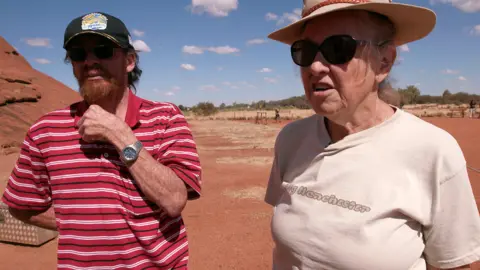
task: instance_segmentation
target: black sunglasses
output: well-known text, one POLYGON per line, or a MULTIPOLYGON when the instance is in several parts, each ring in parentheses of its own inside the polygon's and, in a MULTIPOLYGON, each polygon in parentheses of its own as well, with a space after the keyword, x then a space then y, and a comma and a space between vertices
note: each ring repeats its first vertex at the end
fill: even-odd
MULTIPOLYGON (((318 52, 321 52, 324 59, 331 64, 336 65, 348 63, 354 56, 358 46, 363 45, 369 41, 357 40, 348 35, 335 35, 327 38, 319 45, 309 40, 298 40, 291 45, 291 55, 294 62, 296 64, 303 67, 309 67, 314 61, 318 52)), ((386 43, 386 41, 376 45, 380 46, 386 43)))
MULTIPOLYGON (((107 59, 112 57, 113 56, 115 47, 107 45, 100 45, 95 47, 90 51, 99 59, 107 59)), ((71 60, 76 62, 79 61, 85 61, 89 52, 84 48, 79 47, 76 47, 68 49, 68 55, 71 60)))

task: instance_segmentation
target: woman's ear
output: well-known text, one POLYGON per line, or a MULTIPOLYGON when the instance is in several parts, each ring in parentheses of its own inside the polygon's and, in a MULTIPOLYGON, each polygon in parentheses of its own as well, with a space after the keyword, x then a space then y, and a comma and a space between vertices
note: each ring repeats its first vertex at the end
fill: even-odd
POLYGON ((395 62, 397 54, 396 48, 393 46, 387 46, 389 47, 383 49, 382 51, 379 68, 376 78, 377 83, 381 82, 387 77, 391 70, 395 62))

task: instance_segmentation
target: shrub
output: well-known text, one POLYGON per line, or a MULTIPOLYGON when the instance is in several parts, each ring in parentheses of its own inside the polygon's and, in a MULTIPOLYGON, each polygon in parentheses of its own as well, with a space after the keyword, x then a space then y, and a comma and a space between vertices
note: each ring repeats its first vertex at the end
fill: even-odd
POLYGON ((210 116, 216 113, 218 110, 214 105, 213 103, 209 102, 201 102, 199 103, 191 109, 193 113, 197 116, 210 116))

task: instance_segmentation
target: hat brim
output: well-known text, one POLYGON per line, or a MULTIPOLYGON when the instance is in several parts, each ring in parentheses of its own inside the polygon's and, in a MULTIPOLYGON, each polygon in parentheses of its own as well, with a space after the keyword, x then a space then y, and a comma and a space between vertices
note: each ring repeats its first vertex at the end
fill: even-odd
POLYGON ((68 44, 75 38, 79 36, 87 34, 91 34, 98 35, 105 38, 109 40, 120 47, 123 47, 114 37, 108 34, 100 32, 94 31, 90 31, 86 30, 88 31, 83 31, 76 34, 72 36, 65 42, 64 47, 65 48, 67 48, 68 44))
POLYGON ((378 13, 388 17, 394 24, 396 28, 396 34, 394 40, 395 45, 398 46, 421 39, 429 34, 434 29, 436 22, 436 15, 432 10, 422 7, 398 3, 365 3, 361 4, 333 4, 317 10, 296 22, 285 27, 275 31, 268 35, 268 38, 290 45, 301 38, 304 24, 308 21, 323 15, 337 11, 344 10, 363 10, 378 13))

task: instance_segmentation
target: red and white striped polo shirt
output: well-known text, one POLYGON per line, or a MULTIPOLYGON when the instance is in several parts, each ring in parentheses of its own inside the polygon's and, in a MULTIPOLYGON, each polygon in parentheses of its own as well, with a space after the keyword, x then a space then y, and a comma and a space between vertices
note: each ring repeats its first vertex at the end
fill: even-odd
MULTIPOLYGON (((64 109, 55 111, 42 116, 28 131, 17 162, 10 177, 2 201, 12 208, 31 210, 45 210, 53 205, 56 216, 57 228, 59 232, 58 255, 58 269, 187 269, 189 251, 187 236, 182 217, 171 218, 145 197, 121 161, 115 147, 108 143, 87 143, 82 140, 75 125, 87 107, 82 101, 64 109)), ((126 122, 153 157, 173 171, 187 186, 189 199, 199 198, 201 189, 201 169, 195 143, 188 125, 181 111, 172 103, 158 103, 144 100, 130 92, 126 122)))

